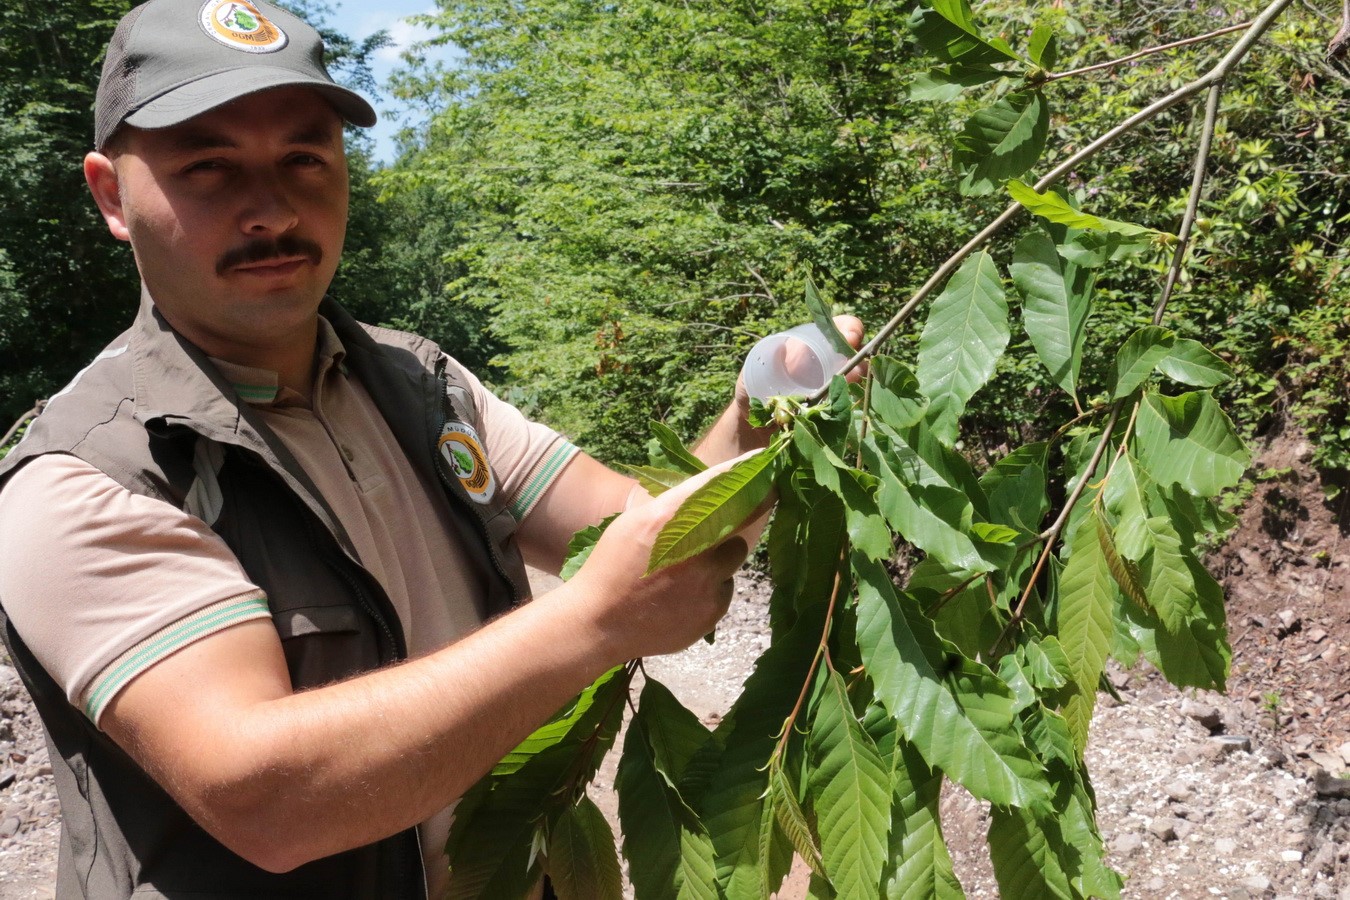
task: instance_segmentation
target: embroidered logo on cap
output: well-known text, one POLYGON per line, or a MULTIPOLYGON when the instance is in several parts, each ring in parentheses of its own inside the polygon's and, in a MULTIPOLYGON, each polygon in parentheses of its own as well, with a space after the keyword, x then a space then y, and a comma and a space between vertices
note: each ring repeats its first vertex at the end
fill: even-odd
POLYGON ((255 5, 247 0, 206 0, 200 11, 199 22, 202 28, 210 37, 227 46, 253 53, 266 53, 278 51, 287 45, 288 37, 283 31, 261 13, 255 5))
POLYGON ((477 432, 470 426, 464 423, 452 421, 445 424, 438 444, 441 454, 472 500, 481 503, 488 503, 495 493, 495 480, 477 432))

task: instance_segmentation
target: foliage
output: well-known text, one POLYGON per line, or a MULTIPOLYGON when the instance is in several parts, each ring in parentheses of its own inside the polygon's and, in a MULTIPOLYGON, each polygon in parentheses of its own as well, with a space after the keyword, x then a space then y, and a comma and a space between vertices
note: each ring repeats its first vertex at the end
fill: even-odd
MULTIPOLYGON (((773 481, 779 504, 767 541, 774 588, 770 612, 773 639, 725 721, 709 733, 656 682, 648 682, 623 751, 618 786, 626 855, 637 897, 763 898, 778 889, 794 852, 813 868, 812 897, 962 897, 943 839, 937 797, 945 780, 992 805, 988 847, 1003 897, 1118 898, 1123 882, 1106 864, 1085 755, 1098 688, 1109 656, 1131 666, 1142 656, 1176 685, 1223 690, 1230 660, 1221 590, 1200 562, 1204 539, 1230 524, 1216 500, 1239 482, 1250 460, 1242 439, 1212 393, 1233 377, 1230 365, 1196 340, 1163 326, 1171 284, 1137 308, 1129 328, 1100 314, 1103 280, 1153 247, 1169 250, 1179 266, 1200 194, 1192 191, 1178 234, 1101 214, 1084 202, 1018 182, 1048 154, 1042 121, 1053 115, 1037 85, 1035 102, 979 95, 994 105, 972 111, 952 157, 960 190, 983 197, 996 180, 1032 214, 1017 241, 967 249, 944 267, 951 274, 928 310, 912 360, 876 355, 859 385, 838 376, 817 397, 768 399, 755 414, 783 428, 769 448, 738 462, 689 496, 654 543, 649 572, 716 545, 751 516, 773 481), (1027 443, 986 464, 960 452, 973 420, 989 413, 971 405, 992 384, 1015 331, 1071 415, 1047 440, 1027 443), (898 580, 889 566, 899 544, 914 548, 915 564, 898 580)), ((962 0, 936 0, 913 17, 915 38, 941 64, 927 82, 962 85, 1004 82, 1011 93, 1045 81, 1061 26, 1038 27, 1024 50, 980 26, 962 0)), ((697 467, 659 424, 646 479, 658 490, 697 467)), ((550 804, 516 827, 542 836, 530 877, 551 871, 550 804)), ((519 770, 489 778, 491 792, 538 793, 544 786, 519 770)), ((496 864, 458 854, 451 836, 452 874, 496 864)), ((472 810, 457 818, 456 834, 475 835, 481 826, 472 810)), ((497 849, 494 859, 521 855, 523 837, 497 849)), ((583 789, 579 777, 551 794, 570 798, 583 789)), ((597 759, 582 753, 572 770, 593 769, 597 759)), ((1143 269, 1156 277, 1166 269, 1143 257, 1143 269)), ((1196 135, 1211 134, 1216 122, 1206 117, 1196 135)), ((581 553, 598 529, 574 542, 581 553)))

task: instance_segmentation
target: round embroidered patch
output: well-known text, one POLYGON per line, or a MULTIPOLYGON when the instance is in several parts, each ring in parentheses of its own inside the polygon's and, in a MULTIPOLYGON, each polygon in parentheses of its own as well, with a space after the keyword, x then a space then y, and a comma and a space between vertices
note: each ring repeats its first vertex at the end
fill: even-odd
POLYGON ((287 45, 288 37, 283 31, 263 15, 255 5, 247 0, 206 0, 200 11, 199 22, 203 30, 216 41, 230 47, 252 53, 266 53, 278 51, 287 45))
POLYGON ((495 480, 477 432, 469 425, 458 422, 447 422, 438 443, 441 454, 465 490, 474 501, 484 503, 490 501, 495 493, 495 480))

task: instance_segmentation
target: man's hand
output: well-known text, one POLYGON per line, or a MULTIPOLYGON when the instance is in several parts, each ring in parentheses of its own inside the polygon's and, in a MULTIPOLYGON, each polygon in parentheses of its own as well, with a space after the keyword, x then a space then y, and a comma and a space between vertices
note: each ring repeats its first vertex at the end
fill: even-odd
POLYGON ((645 575, 657 536, 692 492, 737 462, 731 459, 624 513, 613 522, 569 585, 592 597, 595 632, 616 660, 673 652, 683 649, 711 630, 726 611, 733 592, 732 576, 744 561, 749 549, 745 540, 736 534, 691 559, 645 575))

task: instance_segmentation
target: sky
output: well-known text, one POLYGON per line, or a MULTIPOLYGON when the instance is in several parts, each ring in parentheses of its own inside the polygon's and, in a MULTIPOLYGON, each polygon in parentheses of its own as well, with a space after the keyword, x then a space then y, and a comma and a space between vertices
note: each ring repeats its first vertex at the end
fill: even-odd
MULTIPOLYGON (((374 61, 374 74, 382 86, 392 71, 400 65, 400 53, 417 41, 429 36, 430 32, 406 22, 406 16, 435 12, 434 0, 333 0, 333 14, 328 21, 328 25, 359 41, 381 29, 387 29, 393 41, 392 45, 377 51, 374 61)), ((392 162, 395 150, 392 137, 398 128, 393 115, 401 106, 387 94, 369 98, 380 115, 380 122, 370 131, 375 143, 375 158, 382 162, 392 162)), ((452 52, 449 48, 439 48, 430 59, 448 59, 452 52)))

